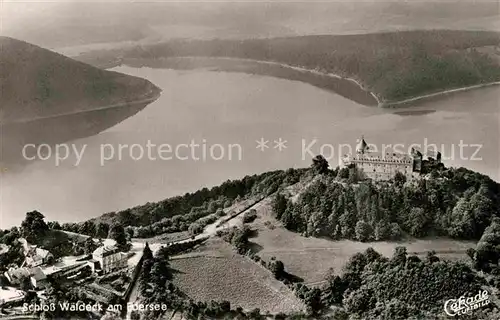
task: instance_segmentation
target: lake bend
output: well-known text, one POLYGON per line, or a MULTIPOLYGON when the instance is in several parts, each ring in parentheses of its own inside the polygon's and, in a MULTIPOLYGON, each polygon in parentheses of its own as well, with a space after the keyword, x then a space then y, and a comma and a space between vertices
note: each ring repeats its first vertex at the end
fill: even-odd
POLYGON ((243 73, 217 72, 204 69, 187 70, 156 69, 121 66, 111 70, 147 79, 162 89, 162 95, 143 110, 97 135, 68 142, 72 149, 81 151, 56 164, 53 156, 45 160, 32 161, 21 169, 4 172, 2 176, 1 212, 0 229, 20 224, 27 211, 38 210, 50 220, 65 222, 81 221, 112 211, 119 210, 216 185, 228 179, 233 179, 270 170, 310 166, 312 155, 323 153, 329 160, 331 166, 337 166, 340 156, 349 151, 346 146, 354 148, 358 139, 363 135, 366 141, 376 146, 401 144, 406 151, 412 144, 423 146, 435 144, 443 154, 445 166, 463 166, 488 175, 495 180, 500 180, 499 111, 500 88, 496 86, 458 93, 421 103, 411 108, 389 109, 364 106, 332 92, 301 82, 243 73))

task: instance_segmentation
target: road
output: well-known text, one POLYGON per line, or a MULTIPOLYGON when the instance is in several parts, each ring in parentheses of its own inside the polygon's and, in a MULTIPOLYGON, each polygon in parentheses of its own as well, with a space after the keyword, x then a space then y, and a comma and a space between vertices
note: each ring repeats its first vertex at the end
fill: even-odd
MULTIPOLYGON (((216 235, 217 231, 225 229, 229 227, 235 226, 240 222, 236 218, 245 212, 249 210, 268 197, 264 197, 249 204, 247 203, 235 213, 229 217, 224 216, 218 219, 214 223, 207 225, 202 233, 197 235, 193 238, 186 239, 170 242, 170 244, 186 243, 205 238, 209 238, 216 235)), ((137 302, 139 297, 139 281, 136 281, 130 285, 133 285, 129 300, 124 303, 124 304, 137 302)), ((132 242, 132 251, 133 249, 136 253, 138 263, 142 254, 142 250, 144 247, 144 242, 132 242)), ((162 247, 167 244, 159 243, 148 243, 148 244, 154 255, 162 247)), ((131 319, 131 312, 127 309, 126 316, 126 320, 131 319)), ((231 207, 226 210, 232 212, 235 208, 231 207)))

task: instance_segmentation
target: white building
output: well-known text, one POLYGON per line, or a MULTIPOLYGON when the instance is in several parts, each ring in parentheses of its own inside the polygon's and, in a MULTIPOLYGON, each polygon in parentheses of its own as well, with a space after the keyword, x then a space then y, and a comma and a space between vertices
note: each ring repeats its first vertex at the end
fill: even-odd
POLYGON ((440 163, 441 157, 439 152, 432 153, 432 158, 429 150, 425 156, 414 148, 410 154, 394 153, 385 153, 375 152, 370 149, 363 137, 356 147, 356 153, 345 155, 343 159, 344 164, 348 166, 353 166, 361 170, 363 175, 367 178, 378 181, 385 180, 389 180, 394 177, 397 172, 401 173, 409 180, 422 172, 424 163, 433 162, 440 163))
POLYGON ((23 291, 12 287, 1 287, 0 290, 0 306, 3 307, 8 305, 17 304, 21 302, 25 299, 26 295, 27 294, 23 291))
POLYGON ((126 254, 122 253, 115 245, 108 245, 106 246, 102 246, 98 248, 93 252, 92 256, 94 260, 98 262, 103 273, 107 273, 123 268, 127 267, 127 258, 126 254))

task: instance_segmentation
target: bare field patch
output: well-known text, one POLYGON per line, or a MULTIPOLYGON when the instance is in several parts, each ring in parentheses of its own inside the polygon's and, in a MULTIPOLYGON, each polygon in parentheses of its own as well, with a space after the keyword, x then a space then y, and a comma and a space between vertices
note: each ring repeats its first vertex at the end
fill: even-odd
POLYGON ((304 309, 303 305, 286 286, 272 277, 271 273, 249 259, 233 252, 230 246, 219 239, 214 239, 188 254, 178 256, 172 259, 171 265, 174 270, 174 282, 178 287, 195 300, 205 301, 216 300, 225 300, 230 301, 232 306, 240 306, 247 310, 255 308, 274 313, 282 312, 299 311, 304 309))

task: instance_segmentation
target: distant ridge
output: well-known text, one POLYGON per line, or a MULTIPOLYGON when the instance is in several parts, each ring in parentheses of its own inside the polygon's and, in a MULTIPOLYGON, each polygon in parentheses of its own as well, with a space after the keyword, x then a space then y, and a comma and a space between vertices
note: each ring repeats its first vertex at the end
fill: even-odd
POLYGON ((26 42, 7 37, 0 37, 0 123, 36 120, 36 119, 70 114, 74 112, 90 111, 111 106, 155 99, 161 90, 150 82, 140 78, 100 69, 26 42))

